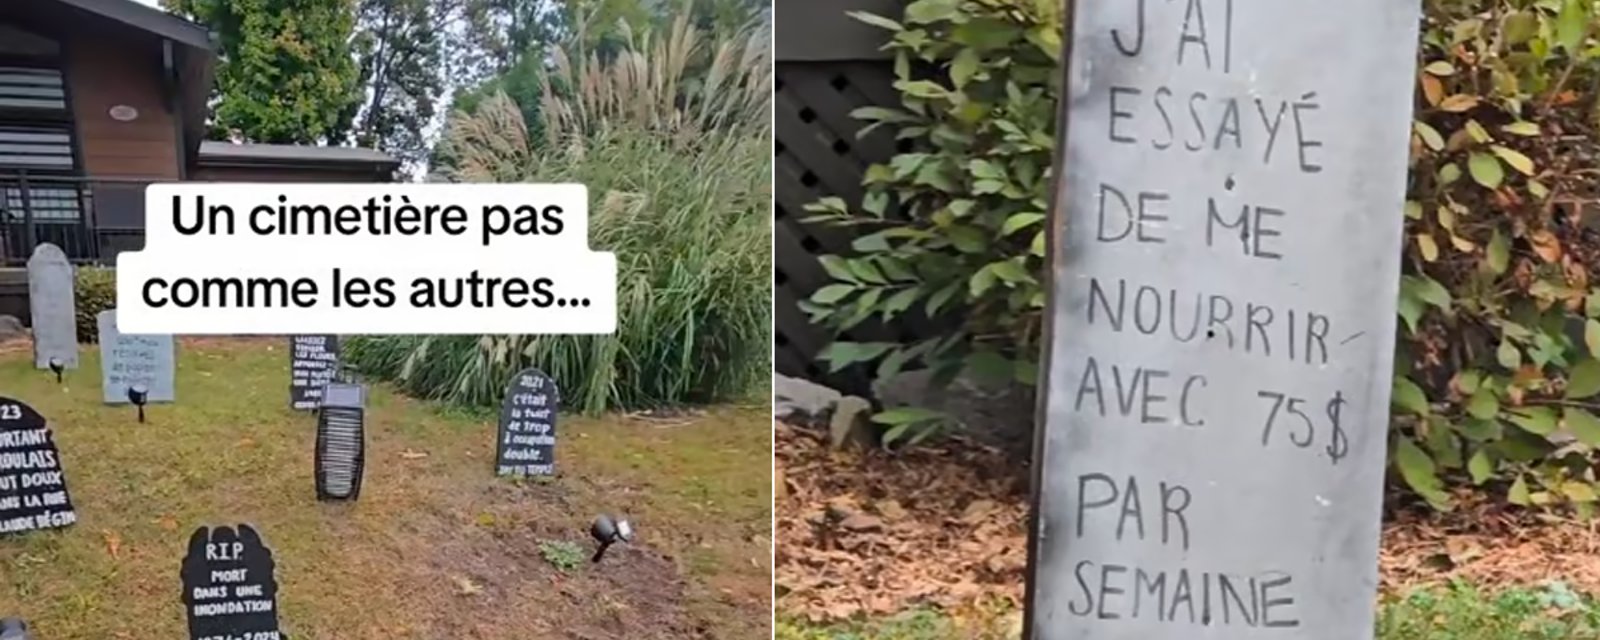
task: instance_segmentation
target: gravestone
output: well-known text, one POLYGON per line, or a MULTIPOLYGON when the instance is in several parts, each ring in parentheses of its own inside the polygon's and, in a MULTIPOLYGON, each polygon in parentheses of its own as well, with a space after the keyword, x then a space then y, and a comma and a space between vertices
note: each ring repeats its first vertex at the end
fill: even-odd
POLYGON ((1043 233, 1049 242, 1046 356, 1035 451, 1034 509, 1025 627, 1033 640, 1236 639, 1355 640, 1372 637, 1402 223, 1419 17, 1417 0, 1194 0, 1073 3, 1054 211, 1043 233))
POLYGON ((30 406, 15 399, 0 397, 0 535, 21 533, 35 530, 64 527, 75 523, 77 518, 70 499, 59 454, 45 419, 30 406))
POLYGON ((319 413, 314 466, 318 498, 326 500, 353 500, 358 497, 364 470, 364 406, 366 387, 357 384, 334 383, 326 386, 319 413))
POLYGON ((75 285, 73 268, 63 251, 53 244, 44 243, 37 246, 27 265, 35 366, 39 369, 48 369, 51 357, 59 359, 65 369, 76 369, 78 365, 78 345, 76 324, 75 285))
POLYGON ((253 527, 243 524, 236 527, 199 528, 192 534, 180 573, 190 640, 280 640, 282 636, 278 628, 277 601, 278 586, 274 574, 275 565, 272 554, 253 527))
POLYGON ((97 319, 101 358, 103 402, 115 405, 129 403, 127 388, 142 384, 148 391, 146 403, 169 403, 175 401, 175 345, 171 335, 141 335, 120 333, 116 326, 116 309, 100 312, 97 319))
POLYGON ((338 335, 299 335, 291 337, 290 344, 291 370, 291 386, 290 391, 291 407, 296 410, 315 410, 320 404, 324 387, 336 380, 340 366, 340 344, 338 335))
POLYGON ((537 369, 529 368, 515 375, 509 385, 504 398, 499 420, 496 464, 498 475, 506 476, 553 475, 557 408, 559 401, 559 391, 553 379, 537 369))

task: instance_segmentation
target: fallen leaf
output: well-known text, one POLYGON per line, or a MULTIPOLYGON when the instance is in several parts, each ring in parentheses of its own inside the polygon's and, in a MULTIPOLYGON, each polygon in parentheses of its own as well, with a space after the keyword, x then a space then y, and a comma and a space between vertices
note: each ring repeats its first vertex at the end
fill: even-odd
POLYGON ((877 518, 866 514, 856 513, 844 519, 839 525, 846 530, 857 532, 867 532, 878 531, 883 528, 883 524, 881 520, 877 518))
POLYGON ((109 530, 102 530, 102 534, 104 538, 108 553, 114 559, 119 558, 120 554, 121 540, 120 535, 109 530))
POLYGON ((1558 262, 1563 254, 1562 246, 1559 239, 1548 230, 1540 229, 1529 234, 1528 239, 1536 254, 1547 262, 1558 262))
POLYGON ((996 504, 992 501, 985 499, 978 499, 969 504, 963 512, 961 518, 962 521, 969 524, 975 524, 983 519, 996 508, 996 504))
POLYGON ((466 577, 459 576, 455 576, 451 579, 456 583, 458 595, 469 596, 478 594, 482 592, 482 588, 466 577))
POLYGON ((907 511, 902 507, 898 501, 892 500, 884 500, 876 503, 875 508, 878 513, 890 521, 898 520, 907 516, 907 511))
POLYGON ((155 521, 161 528, 167 531, 176 531, 178 527, 178 520, 173 516, 168 514, 164 514, 155 521))

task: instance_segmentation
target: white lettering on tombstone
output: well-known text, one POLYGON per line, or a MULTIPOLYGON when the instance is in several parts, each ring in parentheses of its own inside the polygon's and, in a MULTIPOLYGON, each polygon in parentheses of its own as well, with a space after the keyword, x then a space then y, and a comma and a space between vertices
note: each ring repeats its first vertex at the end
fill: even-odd
POLYGON ((312 335, 291 336, 290 353, 291 357, 290 370, 291 374, 290 395, 291 407, 296 410, 307 410, 314 409, 321 405, 325 387, 336 381, 339 371, 339 340, 337 336, 312 335))
POLYGON ((31 325, 33 338, 35 367, 39 369, 48 369, 52 358, 58 359, 65 369, 76 369, 78 365, 78 346, 76 320, 74 271, 66 255, 56 245, 45 243, 37 246, 27 265, 31 325))
POLYGON ((59 455, 43 416, 19 400, 0 397, 0 533, 22 532, 35 529, 66 526, 75 522, 59 455))
POLYGON ((100 339, 103 401, 107 404, 128 404, 127 389, 142 384, 148 391, 146 403, 169 403, 175 401, 175 343, 171 335, 138 335, 121 333, 116 327, 116 310, 102 311, 97 317, 98 333, 100 339))
POLYGON ((555 422, 559 393, 556 383, 545 374, 535 369, 529 369, 512 376, 504 397, 499 423, 496 470, 498 475, 549 475, 554 473, 555 422), (515 464, 529 461, 538 462, 543 464, 515 464))
POLYGON ((1195 637, 1348 640, 1372 637, 1378 539, 1418 15, 1418 0, 1193 0, 1132 2, 1073 2, 1060 161, 1050 233, 1049 331, 1043 377, 1027 627, 1033 640, 1160 640, 1195 637))

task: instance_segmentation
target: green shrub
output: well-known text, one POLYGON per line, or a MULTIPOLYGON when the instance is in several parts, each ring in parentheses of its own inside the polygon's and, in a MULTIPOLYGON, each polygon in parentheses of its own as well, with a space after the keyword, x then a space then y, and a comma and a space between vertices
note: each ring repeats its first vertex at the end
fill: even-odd
POLYGON ((583 565, 588 558, 585 550, 574 542, 562 540, 558 541, 542 540, 537 544, 542 557, 553 566, 561 572, 570 572, 583 565))
MULTIPOLYGON (((955 2, 922 0, 906 6, 904 23, 859 13, 857 18, 890 30, 900 108, 866 107, 854 112, 870 127, 895 126, 898 137, 916 140, 918 148, 867 170, 860 212, 834 197, 811 206, 816 221, 859 227, 855 256, 824 256, 821 263, 833 280, 802 305, 815 321, 841 334, 873 316, 887 320, 914 313, 947 321, 956 330, 908 344, 835 342, 823 354, 835 371, 858 362, 876 362, 878 377, 892 376, 903 368, 931 368, 938 380, 947 381, 966 371, 985 381, 1016 380, 1029 385, 1035 381, 1044 295, 1040 284, 1059 72, 1062 15, 1056 2, 955 2), (929 79, 913 73, 913 62, 933 61, 941 73, 929 79)), ((887 434, 892 440, 934 414, 900 409, 877 417, 894 426, 887 434)))
POLYGON ((79 342, 92 343, 98 340, 97 316, 102 311, 114 308, 116 298, 115 269, 96 266, 81 266, 76 268, 74 289, 75 295, 76 328, 79 342))
MULTIPOLYGON (((641 80, 624 70, 595 63, 556 71, 581 75, 589 95, 566 99, 548 94, 542 112, 551 115, 546 141, 530 139, 517 106, 502 94, 489 98, 474 115, 460 117, 449 127, 458 164, 448 178, 471 182, 574 182, 586 184, 590 195, 589 243, 595 250, 615 252, 618 263, 617 332, 607 336, 392 336, 352 339, 347 359, 364 374, 394 381, 410 395, 466 406, 496 406, 509 378, 524 366, 538 366, 560 384, 563 407, 586 413, 743 397, 755 384, 767 380, 771 370, 770 139, 766 124, 768 107, 746 101, 763 97, 770 106, 770 65, 731 54, 706 55, 713 65, 723 65, 716 88, 731 95, 677 101, 629 93, 641 80), (677 108, 694 109, 694 116, 673 116, 677 108)), ((656 73, 684 73, 678 64, 656 64, 651 55, 687 61, 697 50, 681 22, 673 44, 657 44, 621 54, 619 64, 656 73)), ((709 48, 712 53, 757 50, 722 42, 709 48)), ((656 88, 678 85, 668 77, 645 81, 656 88)))
POLYGON ((1600 393, 1600 296, 1588 279, 1596 267, 1595 244, 1563 201, 1594 190, 1595 88, 1600 76, 1600 50, 1595 49, 1596 16, 1589 0, 1486 2, 1428 0, 1419 59, 1419 82, 1409 201, 1405 209, 1407 241, 1399 307, 1402 324, 1394 391, 1394 461, 1408 485, 1435 506, 1448 509, 1450 485, 1492 485, 1516 505, 1569 505, 1590 515, 1596 500, 1592 462, 1600 434, 1595 396, 1600 393))
MULTIPOLYGON (((1594 146, 1600 65, 1595 6, 1588 0, 1425 0, 1409 193, 1403 213, 1407 231, 1393 400, 1392 461, 1406 485, 1437 508, 1450 508, 1452 487, 1489 486, 1515 504, 1570 507, 1588 516, 1598 501, 1593 464, 1600 439, 1600 290, 1590 283, 1600 252, 1569 201, 1595 192, 1594 146)), ((943 381, 963 370, 1031 383, 1038 350, 1042 232, 1059 73, 1055 53, 1062 24, 1054 3, 1008 0, 983 3, 919 0, 906 6, 903 19, 856 15, 891 32, 900 108, 863 108, 854 114, 872 126, 889 126, 919 147, 868 170, 860 205, 827 198, 812 207, 821 221, 861 228, 852 256, 824 256, 821 262, 833 280, 803 305, 816 321, 840 333, 872 316, 889 319, 915 312, 955 319, 956 330, 909 343, 834 343, 822 355, 836 368, 869 361, 883 377, 909 366, 932 367, 943 381), (911 61, 933 65, 935 75, 913 75, 911 61)), ((942 418, 935 412, 906 407, 877 415, 891 438, 914 434, 942 418)))

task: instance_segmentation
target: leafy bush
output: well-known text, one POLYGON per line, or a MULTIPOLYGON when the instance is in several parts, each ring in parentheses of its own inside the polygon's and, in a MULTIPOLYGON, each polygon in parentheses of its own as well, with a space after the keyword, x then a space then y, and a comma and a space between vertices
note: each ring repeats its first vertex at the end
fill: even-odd
MULTIPOLYGON (((834 283, 820 289, 802 306, 816 322, 840 334, 874 316, 887 321, 913 313, 948 321, 956 330, 909 344, 835 342, 822 355, 836 371, 857 362, 877 362, 877 376, 888 377, 907 367, 930 367, 939 381, 948 381, 966 371, 985 381, 1015 380, 1029 385, 1035 381, 1044 294, 1040 284, 1059 69, 1061 19, 1060 2, 957 2, 921 0, 907 6, 903 23, 858 12, 856 18, 890 30, 900 108, 867 107, 854 112, 872 127, 894 126, 900 137, 917 141, 919 149, 867 170, 861 211, 852 210, 839 198, 828 198, 811 207, 814 221, 860 228, 855 257, 825 256, 820 260, 834 283), (945 75, 928 79, 912 73, 916 61, 935 61, 945 75)), ((936 423, 938 416, 927 411, 899 410, 877 416, 891 425, 890 438, 907 433, 906 427, 936 423)))
POLYGON ((97 317, 101 312, 115 307, 116 292, 115 281, 115 269, 96 266, 81 266, 76 268, 74 289, 75 295, 76 329, 79 341, 83 343, 92 343, 98 341, 98 330, 97 317))
POLYGON ((1429 0, 1421 47, 1410 197, 1405 209, 1408 242, 1399 305, 1402 332, 1393 397, 1396 410, 1394 460, 1407 484, 1436 507, 1449 507, 1448 481, 1495 484, 1517 505, 1567 503, 1590 515, 1596 500, 1592 462, 1600 433, 1594 397, 1600 390, 1600 296, 1588 280, 1596 265, 1596 240, 1566 203, 1594 192, 1595 83, 1600 77, 1593 5, 1586 0, 1487 2, 1429 0))
MULTIPOLYGON (((525 366, 537 366, 559 382, 564 406, 587 413, 670 404, 716 401, 741 395, 770 375, 771 334, 770 175, 771 160, 766 107, 711 108, 702 106, 763 95, 770 106, 770 89, 748 89, 770 81, 770 64, 733 55, 708 55, 723 82, 716 89, 741 95, 678 100, 634 99, 635 88, 676 86, 697 47, 682 24, 669 42, 618 55, 631 72, 598 65, 580 74, 587 97, 546 96, 543 113, 560 114, 545 125, 549 140, 530 139, 519 107, 503 95, 489 98, 474 115, 459 117, 450 129, 458 163, 447 178, 469 182, 576 182, 586 184, 591 197, 590 244, 595 250, 615 252, 618 262, 618 331, 609 336, 388 336, 353 339, 348 360, 365 374, 394 381, 412 395, 467 406, 496 406, 510 376, 525 366), (674 108, 692 109, 694 114, 674 114, 674 108), (648 56, 671 51, 666 61, 648 56), (752 61, 754 68, 732 66, 752 61)), ((711 52, 753 50, 722 42, 709 48, 711 52)), ((685 92, 706 90, 688 82, 685 92)))
MULTIPOLYGON (((1597 257, 1595 232, 1584 227, 1572 201, 1595 196, 1594 142, 1600 65, 1594 6, 1587 0, 1425 0, 1409 192, 1404 214, 1408 240, 1401 286, 1391 461, 1407 485, 1436 508, 1450 508, 1452 487, 1489 485, 1520 505, 1568 505, 1588 516, 1597 501, 1593 463, 1600 432, 1600 290, 1589 282, 1597 257)), ((1042 231, 1058 84, 1058 4, 1016 0, 985 2, 918 0, 907 5, 902 21, 858 13, 857 18, 890 31, 901 108, 863 108, 854 114, 872 126, 891 126, 920 147, 868 170, 859 208, 831 197, 814 205, 818 220, 861 228, 852 256, 824 256, 821 262, 833 280, 803 305, 815 321, 840 333, 873 316, 891 320, 912 312, 955 319, 956 330, 905 344, 836 342, 822 355, 836 368, 871 361, 883 377, 909 366, 931 366, 943 381, 964 370, 1031 383, 1038 349, 1042 231), (932 64, 937 75, 913 75, 912 61, 932 64)), ((892 437, 905 436, 941 419, 931 411, 907 407, 877 415, 892 437)))

